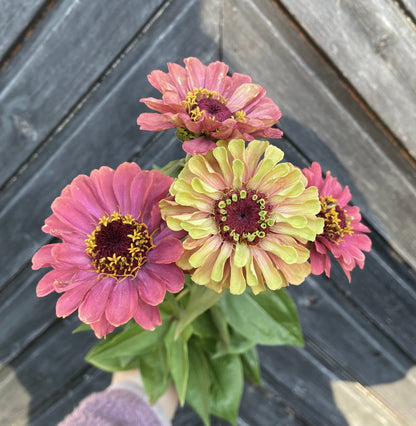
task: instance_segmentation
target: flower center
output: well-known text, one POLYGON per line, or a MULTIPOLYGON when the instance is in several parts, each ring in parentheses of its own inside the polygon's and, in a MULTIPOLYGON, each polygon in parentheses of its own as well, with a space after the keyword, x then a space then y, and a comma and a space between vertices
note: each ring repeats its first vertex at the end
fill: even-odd
POLYGON ((123 215, 115 212, 108 216, 101 217, 98 224, 95 229, 86 240, 86 253, 90 258, 95 271, 101 274, 109 275, 117 279, 128 277, 135 277, 140 268, 146 260, 146 256, 149 250, 154 247, 151 235, 149 235, 146 225, 137 221, 130 215, 123 215))
POLYGON ((336 199, 331 196, 320 196, 321 210, 317 217, 323 217, 325 221, 324 230, 322 235, 329 240, 335 243, 339 243, 346 234, 351 235, 353 234, 353 230, 350 225, 352 218, 346 217, 346 210, 340 208, 336 199))
POLYGON ((242 189, 239 191, 232 189, 224 193, 223 197, 215 202, 213 213, 220 234, 224 240, 234 243, 244 243, 252 245, 256 245, 261 239, 265 237, 270 227, 274 225, 275 221, 270 216, 272 206, 267 201, 267 197, 263 194, 254 190, 248 190, 242 189))
POLYGON ((216 121, 222 122, 232 117, 231 111, 223 104, 219 101, 215 99, 209 98, 202 98, 197 103, 197 108, 206 112, 209 117, 213 117, 216 121))
POLYGON ((195 88, 191 91, 188 91, 183 103, 186 108, 188 113, 193 121, 197 121, 202 116, 204 111, 207 116, 215 121, 222 122, 230 118, 234 118, 238 121, 246 121, 245 114, 243 110, 236 111, 234 116, 227 106, 226 107, 228 99, 226 99, 218 92, 202 88, 195 88))

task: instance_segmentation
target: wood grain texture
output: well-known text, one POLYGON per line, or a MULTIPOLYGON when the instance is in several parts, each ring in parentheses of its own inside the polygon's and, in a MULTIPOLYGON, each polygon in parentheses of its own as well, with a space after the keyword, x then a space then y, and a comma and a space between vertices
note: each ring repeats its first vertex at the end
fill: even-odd
POLYGON ((416 224, 410 218, 416 216, 416 175, 411 168, 402 167, 404 160, 395 156, 390 143, 371 120, 360 107, 335 75, 328 69, 294 29, 283 14, 267 0, 254 1, 225 3, 225 19, 230 24, 224 27, 224 58, 236 71, 249 73, 268 90, 268 94, 275 100, 282 110, 281 128, 309 159, 320 162, 324 171, 331 170, 343 185, 348 184, 353 195, 353 202, 359 205, 364 215, 411 266, 416 267, 416 240, 408 238, 409 232, 416 235, 416 224), (242 32, 238 38, 233 35, 232 28, 251 28, 251 32, 242 32))
MULTIPOLYGON (((306 342, 305 348, 281 347, 261 347, 263 387, 246 385, 237 424, 245 426, 294 425, 411 425, 415 415, 412 398, 416 390, 415 354, 416 288, 414 230, 416 179, 413 168, 361 106, 330 66, 271 0, 159 1, 156 15, 151 11, 155 2, 129 0, 129 5, 115 11, 112 1, 96 15, 94 2, 68 2, 63 0, 39 24, 36 31, 0 75, 1 108, 24 117, 17 107, 27 106, 40 137, 28 142, 14 135, 9 115, 4 126, 14 143, 10 180, 0 193, 1 242, 0 247, 0 317, 6 326, 0 328, 0 423, 20 425, 56 424, 83 396, 107 386, 110 376, 87 365, 82 359, 95 340, 91 333, 70 334, 79 323, 75 314, 64 320, 54 318, 56 295, 35 299, 35 285, 44 272, 30 270, 30 256, 51 238, 39 231, 45 217, 50 214, 50 203, 75 176, 105 164, 114 167, 124 161, 134 161, 148 169, 184 155, 172 131, 157 133, 138 131, 136 116, 148 109, 137 101, 142 97, 159 96, 145 78, 152 69, 166 70, 167 61, 182 63, 184 56, 197 56, 206 64, 222 54, 232 71, 250 74, 254 81, 264 86, 283 111, 282 127, 286 136, 273 142, 285 151, 285 159, 303 168, 315 159, 351 188, 354 202, 361 207, 367 224, 372 228, 373 251, 367 256, 364 270, 354 270, 350 286, 340 268, 334 264, 330 279, 310 276, 304 284, 288 289, 298 307, 306 342), (76 46, 75 53, 68 52, 66 35, 82 44, 82 37, 98 49, 92 55, 87 46, 76 46), (96 36, 109 27, 117 40, 90 40, 88 22, 96 36), (131 6, 139 4, 149 8, 139 25, 131 6), (71 55, 70 66, 61 63, 64 51, 71 55), (133 16, 124 19, 125 29, 115 27, 128 12, 133 16), (81 33, 72 35, 70 27, 74 24, 81 33), (54 40, 47 35, 55 27, 54 40), (23 164, 18 174, 12 173, 23 164)), ((174 418, 174 426, 203 424, 189 407, 183 407, 174 418)), ((362 1, 342 3, 335 9, 349 17, 353 9, 361 5, 362 1)), ((394 18, 371 17, 372 24, 394 18)), ((226 425, 224 421, 213 419, 213 425, 226 425)), ((361 32, 364 21, 356 24, 361 32)))
POLYGON ((0 280, 0 287, 18 270, 25 258, 27 262, 39 246, 47 241, 48 237, 40 231, 43 221, 50 213, 50 204, 60 191, 67 184, 79 173, 89 173, 94 168, 106 165, 114 167, 140 151, 154 135, 149 132, 139 132, 135 119, 146 107, 138 101, 141 97, 154 95, 154 90, 147 81, 146 75, 154 68, 165 68, 168 61, 180 61, 183 56, 195 55, 206 61, 214 60, 218 51, 218 18, 210 16, 219 11, 213 5, 211 13, 208 6, 203 6, 204 13, 201 18, 207 19, 204 32, 212 31, 212 38, 200 33, 199 37, 192 36, 199 29, 200 9, 191 1, 185 8, 176 3, 165 12, 169 18, 165 16, 140 37, 134 47, 125 58, 91 96, 71 122, 49 143, 27 168, 16 184, 11 186, 0 196, 8 205, 0 212, 0 217, 4 218, 5 239, 9 243, 0 248, 4 252, 19 254, 19 260, 15 262, 5 261, 4 274, 0 280), (21 225, 19 237, 13 231, 13 225, 17 220, 21 225), (176 26, 188 29, 177 34, 176 26), (35 205, 30 201, 34 196, 37 201, 35 205))
POLYGON ((6 71, 0 77, 0 125, 2 142, 0 146, 0 187, 15 172, 36 148, 60 123, 84 94, 109 66, 113 60, 138 32, 163 1, 145 2, 138 0, 127 0, 121 8, 113 1, 105 0, 101 2, 78 2, 64 0, 50 10, 47 22, 34 39, 30 40, 31 46, 20 53, 24 56, 24 64, 18 59, 9 63, 6 71))
POLYGON ((412 156, 416 159, 416 112, 415 108, 416 102, 416 32, 414 26, 403 13, 395 2, 388 0, 345 0, 332 2, 331 6, 318 0, 281 0, 283 4, 336 66, 339 71, 356 89, 369 105, 389 128, 405 145, 412 156))
POLYGON ((0 63, 4 56, 12 47, 17 42, 19 37, 30 24, 33 19, 42 8, 42 7, 46 0, 0 0, 0 63))

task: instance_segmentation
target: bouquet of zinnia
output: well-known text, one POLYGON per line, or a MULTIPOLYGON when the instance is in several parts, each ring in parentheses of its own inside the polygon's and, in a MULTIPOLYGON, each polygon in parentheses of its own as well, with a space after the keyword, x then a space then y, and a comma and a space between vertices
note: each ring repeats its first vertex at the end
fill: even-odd
POLYGON ((175 128, 187 157, 172 162, 159 170, 142 170, 136 163, 123 163, 115 169, 105 167, 75 178, 52 204, 52 215, 46 219, 43 230, 62 241, 44 246, 33 256, 33 269, 52 267, 37 285, 37 296, 44 296, 54 291, 62 294, 56 304, 56 316, 65 317, 78 310, 79 319, 85 324, 78 329, 92 329, 100 340, 87 356, 87 361, 109 372, 139 368, 150 402, 156 401, 173 381, 181 404, 188 403, 208 425, 211 413, 235 424, 245 379, 260 384, 260 370, 256 345, 303 345, 295 304, 283 287, 301 284, 310 273, 330 275, 331 258, 338 261, 348 278, 356 265, 364 267, 364 251, 370 251, 369 229, 362 224, 359 208, 348 204, 352 198, 348 187, 343 188, 328 171, 324 179, 318 163, 303 171, 289 162, 282 162, 284 151, 261 139, 280 138, 283 132, 274 127, 281 116, 279 108, 249 76, 236 73, 227 76, 228 66, 220 61, 204 66, 197 58, 186 58, 185 67, 169 62, 167 73, 155 69, 147 79, 162 95, 162 99, 148 98, 140 100, 156 112, 140 114, 137 121, 142 130, 158 131, 175 128))

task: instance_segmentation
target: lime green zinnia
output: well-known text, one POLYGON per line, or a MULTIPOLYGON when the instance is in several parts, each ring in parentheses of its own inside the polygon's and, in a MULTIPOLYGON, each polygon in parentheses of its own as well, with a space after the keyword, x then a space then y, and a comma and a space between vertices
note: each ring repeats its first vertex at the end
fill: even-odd
POLYGON ((171 187, 172 198, 160 202, 163 217, 172 230, 186 230, 190 236, 183 243, 185 251, 177 265, 191 273, 194 282, 220 292, 225 286, 234 294, 241 294, 248 284, 255 294, 265 290, 265 285, 274 290, 290 284, 301 284, 310 272, 309 251, 305 246, 308 241, 312 241, 323 231, 323 219, 315 217, 321 209, 316 187, 305 188, 307 182, 301 171, 290 163, 280 163, 284 152, 265 141, 254 140, 245 147, 245 141, 238 139, 228 142, 228 149, 220 141, 218 147, 204 155, 197 155, 191 158, 171 187))

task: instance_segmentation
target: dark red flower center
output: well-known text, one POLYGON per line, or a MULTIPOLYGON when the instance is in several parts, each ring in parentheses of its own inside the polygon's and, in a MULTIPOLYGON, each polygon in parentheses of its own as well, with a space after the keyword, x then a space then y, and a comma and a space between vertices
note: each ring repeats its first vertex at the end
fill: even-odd
POLYGON ((115 212, 110 216, 106 216, 101 218, 96 228, 86 240, 86 253, 91 259, 94 270, 99 273, 113 276, 116 279, 128 277, 135 277, 139 269, 146 260, 146 256, 148 252, 153 246, 152 238, 148 233, 147 226, 133 219, 131 215, 122 215, 115 212))
POLYGON ((252 190, 240 189, 239 191, 232 189, 224 193, 223 197, 215 202, 214 207, 214 217, 220 234, 224 240, 234 243, 240 242, 255 246, 260 240, 266 236, 270 227, 274 225, 275 221, 269 216, 272 209, 271 204, 267 202, 267 197, 262 193, 252 190))
POLYGON ((206 111, 208 116, 212 117, 217 121, 222 122, 232 117, 231 111, 222 103, 216 99, 210 98, 203 98, 197 101, 197 105, 201 111, 206 111))
POLYGON ((338 203, 338 201, 331 196, 320 196, 321 210, 318 216, 323 218, 325 221, 323 233, 320 235, 335 243, 339 243, 343 238, 345 234, 353 235, 353 230, 350 224, 352 219, 346 216, 346 210, 341 208, 338 203))

